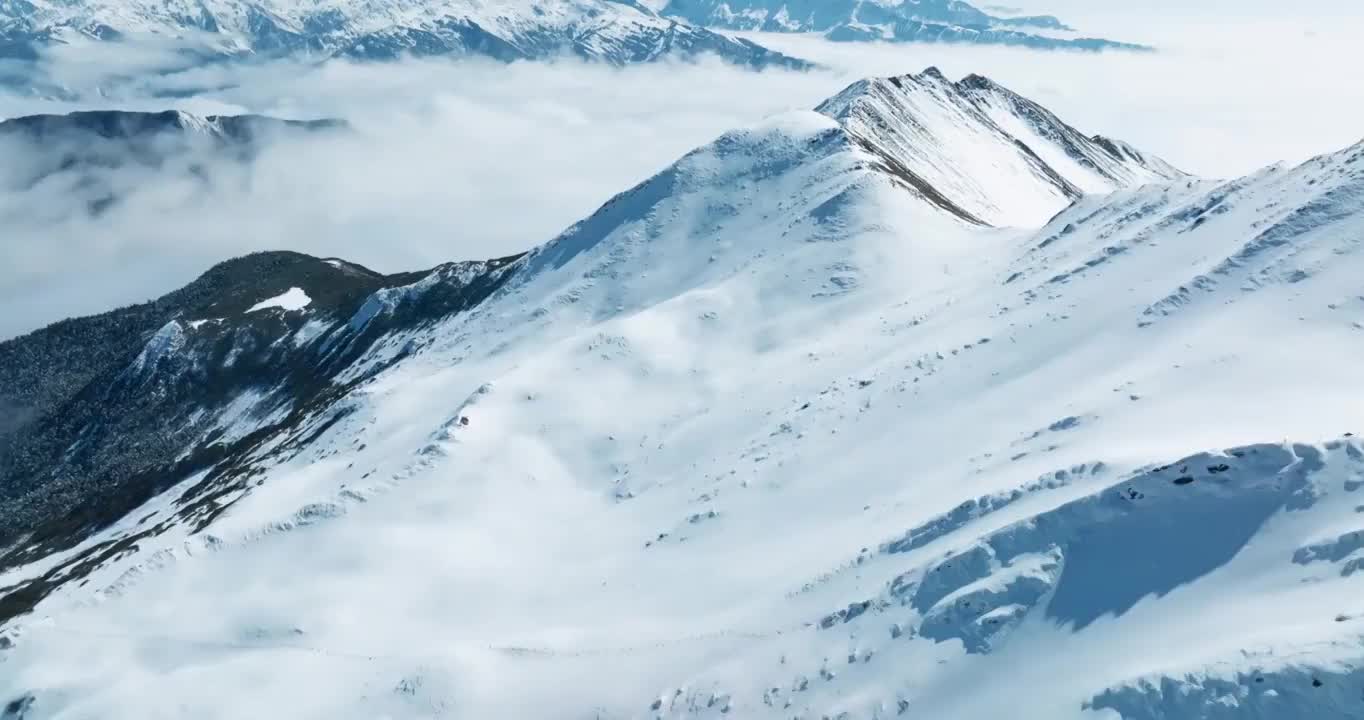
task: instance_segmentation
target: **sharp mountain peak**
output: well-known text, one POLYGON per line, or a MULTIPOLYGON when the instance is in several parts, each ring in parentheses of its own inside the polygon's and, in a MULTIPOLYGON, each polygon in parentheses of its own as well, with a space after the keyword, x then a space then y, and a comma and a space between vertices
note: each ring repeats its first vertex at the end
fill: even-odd
POLYGON ((834 119, 870 151, 910 171, 968 215, 983 224, 1033 226, 1082 195, 1183 177, 1183 173, 1168 163, 1119 141, 1088 137, 1042 106, 982 75, 972 74, 954 82, 935 66, 916 74, 858 80, 820 105, 816 110, 834 119))

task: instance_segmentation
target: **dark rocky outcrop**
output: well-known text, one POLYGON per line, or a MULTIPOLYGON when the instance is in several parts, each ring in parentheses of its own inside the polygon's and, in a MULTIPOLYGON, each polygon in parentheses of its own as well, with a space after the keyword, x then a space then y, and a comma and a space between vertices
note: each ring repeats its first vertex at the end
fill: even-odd
POLYGON ((171 166, 200 179, 206 178, 213 163, 225 161, 249 162, 277 138, 345 130, 345 123, 335 120, 292 121, 254 115, 200 117, 179 111, 147 112, 101 110, 24 116, 0 121, 0 154, 8 160, 0 169, 0 190, 23 190, 61 176, 61 193, 82 198, 93 212, 100 212, 117 200, 118 193, 106 175, 121 168, 138 167, 159 170, 171 166))
MULTIPOLYGON (((9 418, 0 435, 0 572, 76 546, 156 495, 194 476, 201 478, 183 497, 173 523, 200 529, 225 507, 213 500, 245 485, 252 472, 247 459, 273 439, 270 452, 286 457, 348 412, 340 401, 375 373, 419 348, 401 335, 477 306, 513 274, 519 255, 485 262, 449 263, 427 271, 384 275, 355 264, 289 252, 269 252, 245 256, 219 264, 187 286, 155 300, 94 316, 63 321, 0 344, 0 401, 9 418), (309 297, 304 309, 252 308, 295 287, 309 297), (250 420, 238 431, 224 414, 230 407, 250 420), (300 432, 308 437, 294 443, 281 439, 300 432)), ((0 589, 0 624, 27 611, 59 585, 76 579, 170 525, 163 523, 74 553, 41 577, 0 589)))

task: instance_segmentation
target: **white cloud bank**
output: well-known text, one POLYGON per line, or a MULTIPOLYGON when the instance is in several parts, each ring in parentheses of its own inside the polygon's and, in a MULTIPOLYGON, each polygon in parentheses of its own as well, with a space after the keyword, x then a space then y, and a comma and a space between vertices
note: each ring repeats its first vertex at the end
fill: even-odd
POLYGON ((353 125, 354 134, 271 146, 249 169, 220 167, 211 191, 182 171, 123 173, 117 180, 125 199, 94 219, 59 186, 0 195, 5 261, 0 277, 0 337, 30 329, 59 318, 150 298, 183 284, 217 261, 249 251, 284 248, 346 258, 385 271, 416 269, 450 260, 504 255, 540 244, 614 195, 727 129, 791 107, 809 107, 839 87, 838 78, 787 73, 751 73, 709 62, 622 70, 573 62, 550 64, 430 61, 387 65, 330 64, 314 70, 284 64, 237 71, 230 80, 236 87, 171 101, 134 97, 63 103, 14 98, 0 102, 5 115, 93 108, 164 109, 168 104, 197 113, 254 112, 287 117, 343 117, 353 125))
POLYGON ((156 50, 117 55, 109 47, 76 49, 54 57, 44 69, 73 98, 59 102, 0 93, 0 116, 87 108, 184 109, 200 113, 255 112, 290 117, 342 117, 357 129, 351 137, 276 145, 248 169, 225 169, 210 187, 181 171, 135 172, 120 179, 127 197, 95 219, 56 188, 0 193, 0 338, 58 320, 156 296, 185 283, 217 261, 253 250, 282 248, 344 257, 388 272, 519 251, 545 241, 607 199, 727 129, 785 109, 812 106, 858 76, 915 72, 932 63, 953 76, 982 72, 1047 105, 1081 129, 1127 139, 1191 171, 1229 177, 1278 160, 1296 160, 1343 146, 1364 136, 1364 90, 1346 80, 1346 68, 1364 65, 1358 44, 1344 25, 1307 18, 1296 21, 1187 21, 1175 26, 1134 25, 1129 36, 1158 43, 1164 51, 1155 55, 1045 53, 971 47, 832 45, 808 37, 764 37, 770 44, 826 63, 831 69, 811 73, 742 71, 715 63, 654 65, 621 70, 569 61, 549 64, 427 61, 382 65, 218 67, 152 77, 137 72, 156 63, 156 50), (172 89, 180 96, 171 101, 150 96, 172 89), (139 79, 111 84, 114 75, 139 79))

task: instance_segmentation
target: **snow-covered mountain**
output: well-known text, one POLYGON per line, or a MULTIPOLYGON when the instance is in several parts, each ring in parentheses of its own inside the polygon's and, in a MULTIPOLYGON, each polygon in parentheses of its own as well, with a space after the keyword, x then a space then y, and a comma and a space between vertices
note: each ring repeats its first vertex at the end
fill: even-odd
POLYGON ((382 2, 352 0, 98 0, 15 0, 0 4, 0 57, 32 58, 43 46, 77 37, 111 41, 146 35, 175 38, 215 56, 292 56, 388 59, 406 55, 479 55, 503 60, 546 59, 567 55, 619 64, 712 54, 741 65, 805 67, 807 63, 738 39, 659 15, 643 5, 625 0, 522 0, 494 2, 483 0, 389 0, 382 2))
POLYGON ((875 40, 897 42, 967 43, 1019 46, 1041 49, 1115 50, 1145 50, 1150 48, 1137 44, 1080 36, 1054 16, 993 15, 960 0, 662 0, 661 12, 666 16, 680 18, 700 26, 750 31, 820 33, 833 40, 846 41, 875 40))
POLYGON ((281 253, 235 260, 154 304, 66 323, 0 345, 0 367, 11 383, 0 516, 21 519, 0 531, 0 701, 10 718, 254 717, 819 718, 1358 718, 1364 677, 1364 444, 1355 436, 1364 304, 1358 285, 1364 232, 1364 145, 1224 183, 1190 178, 1117 140, 1089 138, 982 77, 953 82, 930 73, 858 83, 821 106, 722 135, 527 255, 389 278, 343 262, 281 253))

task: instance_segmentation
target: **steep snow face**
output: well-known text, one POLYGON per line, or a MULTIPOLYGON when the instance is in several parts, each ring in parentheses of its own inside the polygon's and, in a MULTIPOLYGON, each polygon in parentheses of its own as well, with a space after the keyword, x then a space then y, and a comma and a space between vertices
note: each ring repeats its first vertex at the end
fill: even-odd
POLYGON ((839 120, 848 131, 932 189, 962 215, 992 225, 1036 226, 1085 193, 1107 193, 1114 189, 1180 177, 1182 173, 1157 158, 1148 157, 1119 142, 1086 137, 1042 107, 982 77, 973 75, 954 83, 933 68, 917 75, 859 81, 820 106, 817 110, 839 120))
POLYGON ((894 283, 906 280, 868 253, 877 254, 872 237, 899 244, 902 217, 919 216, 917 222, 952 225, 915 202, 899 179, 876 168, 873 157, 856 145, 842 127, 825 115, 808 111, 785 114, 758 126, 726 134, 712 144, 691 153, 668 170, 615 199, 528 258, 524 282, 534 287, 552 283, 557 297, 595 317, 621 314, 651 305, 731 275, 736 267, 748 268, 758 296, 774 314, 814 297, 839 297, 868 279, 894 283), (898 216, 867 215, 867 208, 896 208, 894 200, 870 204, 869 198, 902 195, 898 216), (584 262, 588 269, 565 275, 563 269, 584 262), (845 242, 852 228, 861 242, 845 242), (715 193, 715 187, 734 188, 734 193, 715 193))
POLYGON ((757 30, 769 32, 818 32, 833 40, 873 40, 899 42, 942 42, 1013 45, 1043 49, 1143 49, 1138 45, 1072 35, 1072 29, 1053 16, 992 15, 960 0, 663 0, 661 13, 700 25, 740 30, 757 30), (1046 30, 1049 34, 1038 34, 1036 30, 1046 30))
POLYGON ((477 54, 504 60, 548 58, 568 54, 620 64, 648 61, 667 56, 713 53, 738 64, 804 66, 802 62, 765 49, 749 41, 736 39, 660 16, 640 4, 610 0, 523 0, 493 3, 475 0, 361 2, 354 0, 299 2, 292 0, 194 0, 83 0, 74 3, 38 0, 0 6, 0 35, 10 52, 31 53, 31 46, 73 35, 110 41, 137 34, 156 34, 204 44, 221 53, 340 55, 362 58, 392 58, 400 55, 477 54))
POLYGON ((138 373, 154 370, 159 362, 171 356, 183 348, 185 341, 185 335, 184 328, 179 322, 172 320, 155 333, 135 360, 132 366, 132 371, 138 373))
MULTIPOLYGON (((1359 717, 1364 666, 1364 445, 1357 436, 1363 313, 1364 146, 1224 184, 1188 179, 1082 197, 1039 230, 986 228, 943 205, 948 193, 907 177, 892 156, 825 113, 797 113, 729 134, 694 152, 507 269, 515 275, 469 312, 397 330, 355 365, 370 371, 317 420, 271 437, 244 461, 250 480, 215 498, 215 513, 198 528, 172 522, 160 535, 137 530, 139 517, 161 526, 200 478, 189 477, 89 542, 123 549, 7 626, 0 697, 26 719, 158 716, 684 718, 1016 718, 1044 720, 1359 717)), ((22 587, 47 561, 5 570, 0 587, 22 587)), ((409 307, 420 283, 384 294, 383 308, 409 307)))

